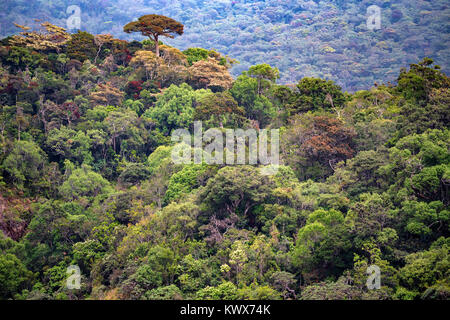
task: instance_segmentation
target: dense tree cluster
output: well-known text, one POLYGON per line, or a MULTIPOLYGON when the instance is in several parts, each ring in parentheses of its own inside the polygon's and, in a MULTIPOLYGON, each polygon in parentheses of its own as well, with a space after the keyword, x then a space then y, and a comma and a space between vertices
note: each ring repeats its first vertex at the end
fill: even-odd
POLYGON ((181 51, 161 42, 158 53, 152 40, 126 42, 107 35, 92 35, 83 31, 72 34, 46 23, 45 27, 62 35, 58 41, 36 46, 29 30, 20 36, 1 40, 0 56, 0 299, 448 299, 450 292, 449 262, 450 176, 449 79, 429 58, 400 71, 397 85, 381 85, 349 95, 332 81, 305 77, 295 85, 278 85, 279 70, 267 64, 254 65, 234 80, 228 72, 233 62, 215 51, 196 48, 181 51), (275 176, 263 175, 258 165, 175 164, 170 159, 175 146, 170 133, 179 128, 191 129, 195 120, 202 120, 205 128, 280 129, 281 164, 275 176), (66 269, 71 265, 79 265, 82 274, 81 289, 68 290, 66 269), (381 290, 367 290, 367 267, 376 264, 381 270, 381 290))

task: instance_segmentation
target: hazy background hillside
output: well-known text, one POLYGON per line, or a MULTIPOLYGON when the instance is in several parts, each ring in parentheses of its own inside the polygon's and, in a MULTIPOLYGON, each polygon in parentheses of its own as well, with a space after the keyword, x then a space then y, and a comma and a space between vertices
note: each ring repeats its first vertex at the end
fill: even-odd
POLYGON ((336 0, 332 1, 274 0, 263 1, 253 0, 131 0, 127 1, 111 0, 59 0, 55 1, 39 0, 3 0, 0 16, 0 33, 2 37, 19 31, 12 23, 32 25, 35 18, 46 20, 61 26, 66 26, 66 19, 71 15, 66 12, 69 5, 78 5, 81 9, 81 29, 93 33, 111 33, 123 39, 139 38, 135 35, 127 35, 122 32, 123 25, 133 19, 145 14, 154 13, 167 15, 185 24, 185 35, 167 42, 181 49, 196 47, 213 48, 241 62, 232 71, 236 76, 252 65, 265 62, 279 68, 281 72, 280 83, 292 83, 307 75, 334 80, 345 89, 351 91, 370 88, 375 82, 395 81, 400 68, 428 56, 432 58, 448 73, 450 57, 449 40, 450 3, 446 0, 427 1, 411 0, 389 1, 385 0, 351 1, 336 0), (369 5, 377 5, 382 8, 381 30, 369 31, 366 25, 366 12, 369 5))

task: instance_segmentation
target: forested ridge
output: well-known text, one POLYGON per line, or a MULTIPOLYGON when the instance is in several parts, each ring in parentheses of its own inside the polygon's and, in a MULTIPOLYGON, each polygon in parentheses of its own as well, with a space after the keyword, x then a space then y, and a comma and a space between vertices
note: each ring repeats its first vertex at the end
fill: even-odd
POLYGON ((240 61, 230 71, 235 77, 253 65, 267 63, 281 70, 280 84, 295 83, 303 77, 318 77, 334 81, 346 90, 353 92, 370 88, 376 82, 395 82, 398 69, 421 60, 425 57, 430 57, 448 73, 450 69, 449 26, 450 7, 447 0, 300 0, 127 0, 59 0, 55 1, 33 0, 2 0, 3 10, 0 14, 0 35, 4 37, 18 32, 12 23, 27 25, 35 23, 33 19, 41 19, 65 27, 67 19, 74 13, 66 10, 72 5, 80 6, 81 29, 93 33, 111 33, 117 38, 131 40, 137 38, 123 33, 122 26, 144 14, 159 13, 173 18, 186 25, 185 36, 166 42, 182 50, 194 47, 213 49, 240 61), (381 8, 381 25, 379 30, 369 30, 367 26, 367 10, 372 4, 381 8))
MULTIPOLYGON (((377 83, 372 88, 350 94, 332 81, 308 76, 291 85, 279 85, 280 70, 266 63, 252 65, 233 80, 230 70, 236 61, 216 51, 192 47, 183 51, 168 45, 163 37, 158 46, 153 40, 125 41, 106 34, 94 35, 82 30, 71 34, 56 25, 40 21, 40 31, 17 23, 21 33, 0 41, 0 299, 394 299, 448 299, 450 290, 449 263, 450 113, 450 80, 429 57, 392 71, 397 74, 396 83, 377 83), (194 121, 202 121, 204 128, 280 129, 280 166, 276 175, 261 175, 260 166, 244 165, 173 164, 171 133, 178 128, 192 129, 194 121), (377 265, 381 272, 381 289, 369 290, 366 284, 368 266, 377 265), (67 288, 68 266, 78 265, 82 274, 80 290, 67 288)), ((124 30, 133 33, 142 25, 129 23, 124 30)), ((182 35, 182 27, 172 22, 173 29, 182 35)))

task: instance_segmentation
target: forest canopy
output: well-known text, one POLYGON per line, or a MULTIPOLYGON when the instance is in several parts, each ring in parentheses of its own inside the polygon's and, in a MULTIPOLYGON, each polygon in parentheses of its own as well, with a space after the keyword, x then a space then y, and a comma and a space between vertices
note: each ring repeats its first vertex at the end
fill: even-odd
POLYGON ((157 51, 153 40, 129 41, 83 31, 71 32, 48 22, 41 22, 46 32, 22 25, 23 33, 0 40, 0 299, 108 299, 170 300, 175 299, 270 299, 387 299, 391 300, 448 299, 450 292, 449 262, 450 138, 450 79, 431 57, 396 69, 396 62, 388 66, 396 75, 397 83, 379 84, 350 94, 333 80, 306 76, 291 85, 279 84, 283 71, 268 62, 254 64, 233 79, 230 71, 235 61, 215 50, 196 47, 179 49, 163 41, 157 51), (262 175, 263 165, 183 164, 173 163, 172 131, 182 128, 192 132, 194 121, 202 121, 205 128, 230 129, 278 129, 280 133, 280 165, 275 175, 262 175), (381 287, 371 291, 366 285, 368 266, 377 265, 382 275, 381 287), (81 288, 68 288, 68 267, 78 266, 81 276, 81 288))

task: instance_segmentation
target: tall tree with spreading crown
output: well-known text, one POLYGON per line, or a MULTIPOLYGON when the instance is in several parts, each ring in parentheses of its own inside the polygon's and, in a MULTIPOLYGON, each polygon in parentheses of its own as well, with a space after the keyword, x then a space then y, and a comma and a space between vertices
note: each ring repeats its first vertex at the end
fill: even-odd
POLYGON ((158 58, 159 55, 159 37, 163 36, 171 38, 174 38, 176 34, 182 35, 184 31, 184 25, 177 21, 171 18, 161 15, 151 14, 140 17, 137 21, 131 22, 124 26, 124 32, 128 33, 137 32, 141 32, 145 36, 149 37, 155 44, 155 53, 158 58))

